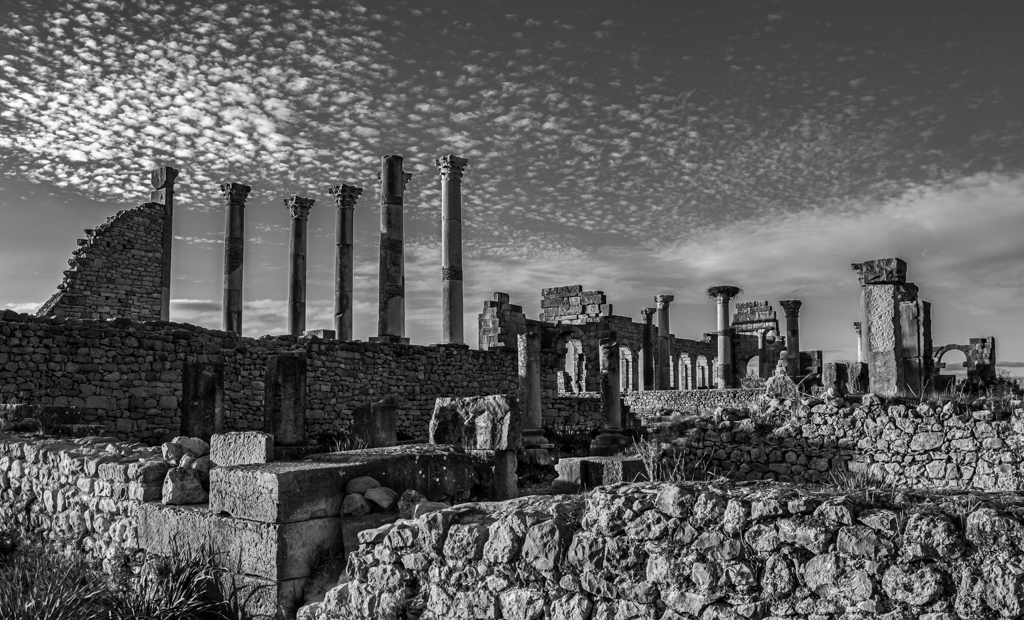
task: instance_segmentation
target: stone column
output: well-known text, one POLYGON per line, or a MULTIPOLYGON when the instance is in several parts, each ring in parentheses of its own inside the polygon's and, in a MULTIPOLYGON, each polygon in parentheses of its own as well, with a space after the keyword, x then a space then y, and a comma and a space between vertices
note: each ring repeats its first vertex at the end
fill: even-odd
POLYGON ((252 187, 239 183, 226 183, 219 186, 226 205, 224 276, 223 315, 222 330, 241 335, 242 330, 244 239, 244 205, 252 187))
POLYGON ((853 323, 855 330, 857 334, 857 362, 863 362, 862 332, 862 323, 859 321, 853 323))
POLYGON ((537 463, 546 464, 551 461, 548 451, 553 446, 546 439, 543 432, 543 411, 541 377, 541 333, 522 333, 517 336, 518 355, 519 394, 523 416, 522 442, 529 458, 537 463))
POLYGON ((730 321, 730 301, 738 289, 733 289, 733 293, 726 292, 729 287, 715 287, 721 290, 715 295, 717 306, 717 388, 726 389, 735 387, 735 378, 732 360, 732 333, 730 321))
POLYGON ((799 314, 802 304, 802 300, 781 300, 780 303, 784 310, 786 319, 786 339, 787 373, 791 378, 795 378, 801 375, 800 360, 799 314))
POLYGON ((641 308, 641 314, 644 320, 644 326, 642 338, 643 357, 642 370, 643 375, 642 388, 645 391, 651 391, 655 389, 654 343, 652 318, 657 309, 650 307, 641 308))
POLYGON ((336 211, 335 291, 334 318, 335 337, 339 340, 348 341, 353 339, 353 301, 354 271, 353 226, 354 206, 364 189, 351 185, 343 184, 332 186, 329 190, 330 195, 335 199, 336 211))
POLYGON ((274 435, 276 446, 296 446, 304 444, 306 439, 305 418, 306 403, 307 359, 296 355, 269 355, 264 378, 264 431, 274 435))
POLYGON ((307 228, 308 217, 315 200, 298 196, 293 196, 283 201, 291 216, 291 230, 289 252, 288 328, 290 334, 297 337, 302 336, 305 330, 306 316, 306 274, 307 228))
POLYGON ((380 234, 378 336, 370 341, 408 343, 405 337, 404 260, 404 226, 403 219, 405 187, 412 175, 403 172, 403 158, 398 155, 382 156, 380 177, 380 234))
POLYGON ((654 297, 658 316, 658 344, 657 377, 655 389, 660 390, 667 390, 671 388, 671 352, 669 306, 674 299, 674 295, 659 295, 654 297))
POLYGON ((179 173, 177 169, 167 166, 162 166, 151 171, 151 183, 154 189, 151 193, 150 202, 163 205, 163 227, 161 245, 162 264, 161 269, 161 293, 160 320, 169 321, 172 252, 173 234, 173 207, 174 183, 179 173))
POLYGON ((767 359, 767 334, 768 330, 762 329, 757 331, 758 361, 759 359, 758 370, 758 377, 762 379, 767 379, 768 377, 766 357, 767 359))
POLYGON ((462 209, 461 182, 468 160, 450 154, 434 160, 441 177, 442 225, 442 343, 464 343, 463 310, 463 273, 462 250, 462 209))
POLYGON ((630 441, 622 432, 622 408, 620 384, 619 346, 616 340, 612 338, 600 339, 600 383, 602 407, 604 418, 601 433, 592 441, 590 451, 591 456, 613 456, 629 445, 630 441))

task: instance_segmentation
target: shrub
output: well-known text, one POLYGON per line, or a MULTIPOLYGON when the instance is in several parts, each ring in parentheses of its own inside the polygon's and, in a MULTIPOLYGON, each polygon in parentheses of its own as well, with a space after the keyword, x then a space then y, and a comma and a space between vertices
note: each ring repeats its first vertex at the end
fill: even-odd
POLYGON ((109 616, 104 604, 106 590, 100 577, 80 560, 72 558, 33 545, 24 547, 6 557, 0 568, 0 618, 7 620, 106 620, 109 616))

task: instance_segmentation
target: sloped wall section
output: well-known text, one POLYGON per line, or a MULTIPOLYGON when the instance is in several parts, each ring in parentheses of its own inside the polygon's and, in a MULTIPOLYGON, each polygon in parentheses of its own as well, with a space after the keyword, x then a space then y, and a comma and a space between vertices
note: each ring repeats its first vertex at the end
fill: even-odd
POLYGON ((36 313, 39 317, 54 316, 100 320, 118 317, 139 321, 160 320, 161 272, 164 259, 163 250, 164 207, 156 203, 144 203, 136 208, 120 211, 96 228, 87 230, 87 238, 78 240, 79 246, 73 253, 59 289, 36 313))

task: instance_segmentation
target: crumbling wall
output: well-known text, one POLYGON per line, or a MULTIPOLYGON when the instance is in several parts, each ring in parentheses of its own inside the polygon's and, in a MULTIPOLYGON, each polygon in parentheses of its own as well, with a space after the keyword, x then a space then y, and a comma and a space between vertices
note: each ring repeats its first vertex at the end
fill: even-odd
POLYGON ((103 319, 122 317, 138 321, 160 320, 161 280, 164 261, 163 232, 165 218, 163 204, 146 203, 132 209, 120 211, 96 228, 87 230, 87 238, 78 240, 79 247, 73 252, 69 261, 70 269, 64 272, 64 278, 57 291, 37 312, 37 316, 44 317, 53 315, 70 318, 91 319, 103 319))
POLYGON ((397 430, 424 439, 436 396, 472 396, 513 392, 517 386, 516 353, 505 351, 475 351, 463 345, 424 346, 326 341, 285 336, 254 339, 192 325, 161 322, 139 323, 123 319, 103 321, 37 317, 6 311, 0 313, 0 391, 18 394, 23 401, 34 404, 78 407, 83 410, 83 422, 103 424, 107 431, 120 437, 154 441, 181 430, 182 374, 185 363, 223 364, 226 430, 263 429, 263 382, 267 359, 271 354, 296 353, 307 357, 309 372, 307 383, 307 433, 346 430, 355 408, 393 394, 399 401, 397 430))
POLYGON ((327 620, 397 617, 396 610, 414 607, 424 620, 475 620, 480 618, 623 619, 855 618, 930 619, 1018 617, 1024 605, 1024 589, 1013 559, 1021 557, 1024 498, 1014 494, 980 501, 974 496, 943 497, 820 490, 815 492, 781 485, 735 487, 700 483, 641 483, 604 486, 585 496, 532 497, 492 504, 461 505, 362 533, 360 548, 349 556, 349 582, 330 590, 324 601, 299 612, 303 617, 327 620))
POLYGON ((718 407, 743 407, 753 404, 764 395, 764 389, 749 389, 703 390, 684 391, 670 390, 660 390, 645 392, 635 392, 623 395, 623 402, 640 415, 649 414, 662 410, 670 410, 681 413, 688 412, 693 413, 702 411, 709 412, 718 407))

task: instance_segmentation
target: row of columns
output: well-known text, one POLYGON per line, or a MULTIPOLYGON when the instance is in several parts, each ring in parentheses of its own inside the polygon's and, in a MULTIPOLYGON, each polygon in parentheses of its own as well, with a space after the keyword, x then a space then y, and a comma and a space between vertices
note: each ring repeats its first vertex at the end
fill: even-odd
MULTIPOLYGON (((378 335, 372 341, 408 342, 405 333, 404 212, 404 190, 412 175, 403 171, 403 158, 397 154, 382 157, 378 178, 380 182, 380 213, 378 335)), ((441 178, 442 246, 442 343, 464 343, 461 180, 469 160, 449 154, 434 160, 441 178)), ((225 206, 224 272, 222 315, 223 330, 242 333, 244 249, 244 207, 252 187, 241 183, 224 183, 219 187, 225 206)), ((364 190, 354 185, 340 184, 328 189, 336 205, 336 223, 334 325, 335 337, 341 340, 353 340, 353 288, 354 280, 353 217, 355 204, 364 190)), ((293 195, 284 201, 291 218, 289 251, 288 314, 288 332, 299 337, 306 331, 306 308, 307 222, 315 200, 293 195)), ((163 258, 161 281, 161 320, 169 320, 171 252, 174 184, 179 170, 165 166, 151 171, 151 201, 164 207, 163 258)))

